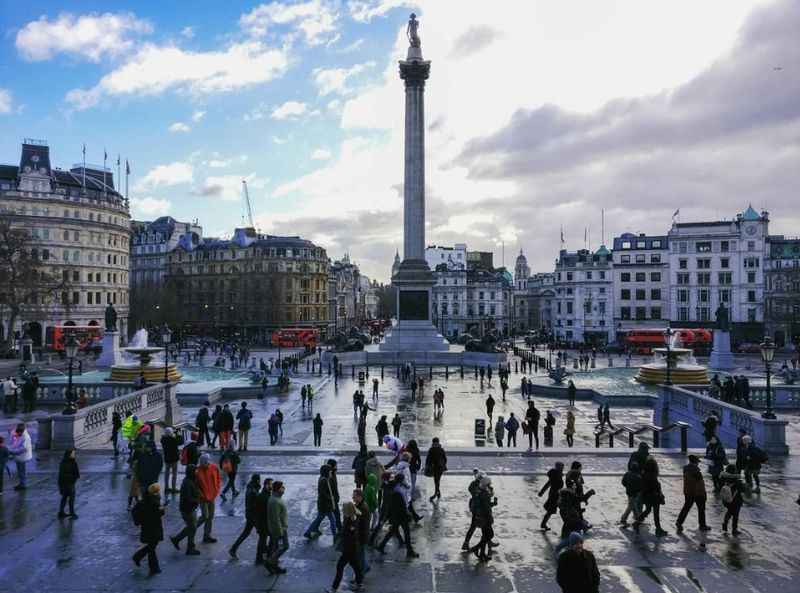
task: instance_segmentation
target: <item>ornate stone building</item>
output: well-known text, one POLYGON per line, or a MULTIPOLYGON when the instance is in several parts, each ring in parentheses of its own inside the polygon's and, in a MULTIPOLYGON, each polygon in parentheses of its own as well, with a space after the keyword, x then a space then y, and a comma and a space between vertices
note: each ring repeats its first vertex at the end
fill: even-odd
POLYGON ((261 235, 251 228, 237 228, 231 240, 206 240, 196 245, 182 241, 167 257, 167 284, 183 306, 182 326, 187 333, 220 337, 237 337, 262 342, 268 339, 272 331, 286 327, 317 327, 324 338, 328 325, 328 258, 324 249, 301 237, 261 235))
POLYGON ((767 240, 767 258, 764 265, 765 287, 765 314, 766 334, 772 337, 779 347, 800 346, 800 238, 787 238, 783 236, 769 236, 767 240))
POLYGON ((139 286, 151 288, 162 285, 166 276, 167 268, 167 254, 177 247, 180 242, 184 242, 188 245, 196 246, 202 241, 202 230, 197 221, 191 222, 180 222, 169 216, 164 216, 152 221, 132 221, 131 264, 130 268, 131 286, 134 289, 139 286))
POLYGON ((24 139, 19 165, 0 165, 0 211, 14 225, 30 231, 32 253, 40 260, 45 270, 63 276, 66 288, 55 302, 42 309, 24 311, 14 328, 8 328, 7 314, 3 313, 2 332, 19 331, 24 326, 36 346, 45 344, 49 328, 56 325, 103 326, 104 310, 107 304, 113 304, 118 314, 117 326, 123 337, 127 333, 129 298, 129 245, 131 234, 128 202, 115 188, 113 173, 104 167, 76 165, 68 170, 51 167, 49 147, 45 141, 24 139))

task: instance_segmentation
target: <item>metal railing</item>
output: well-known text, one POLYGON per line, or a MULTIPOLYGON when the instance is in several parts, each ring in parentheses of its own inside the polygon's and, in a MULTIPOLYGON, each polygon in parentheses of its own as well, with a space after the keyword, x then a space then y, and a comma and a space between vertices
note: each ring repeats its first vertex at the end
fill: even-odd
POLYGON ((634 428, 626 426, 621 426, 613 430, 609 430, 604 427, 595 430, 595 447, 600 449, 602 437, 608 436, 609 448, 614 448, 615 437, 623 434, 627 434, 628 448, 634 448, 636 436, 645 432, 652 431, 653 448, 657 448, 661 446, 661 434, 677 429, 680 430, 681 453, 686 453, 688 448, 688 434, 689 424, 681 421, 678 421, 663 427, 652 424, 644 425, 634 428))

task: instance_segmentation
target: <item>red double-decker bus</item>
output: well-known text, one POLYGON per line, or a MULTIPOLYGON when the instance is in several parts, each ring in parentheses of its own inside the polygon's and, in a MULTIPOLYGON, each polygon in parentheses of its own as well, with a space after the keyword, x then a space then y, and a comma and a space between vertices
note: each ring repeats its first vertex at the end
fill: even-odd
MULTIPOLYGON (((651 354, 654 348, 666 348, 665 329, 635 329, 627 332, 622 340, 629 352, 640 354, 651 354)), ((713 340, 713 334, 711 330, 700 328, 696 329, 688 328, 673 328, 679 347, 692 349, 695 354, 707 354, 711 347, 713 340)))
POLYGON ((80 350, 89 350, 99 347, 103 336, 103 330, 99 325, 93 326, 51 326, 46 329, 45 344, 46 348, 56 351, 63 352, 67 335, 74 335, 78 341, 80 350))
POLYGON ((315 328, 283 328, 273 332, 271 342, 273 346, 288 347, 301 347, 316 348, 319 341, 319 330, 315 328))

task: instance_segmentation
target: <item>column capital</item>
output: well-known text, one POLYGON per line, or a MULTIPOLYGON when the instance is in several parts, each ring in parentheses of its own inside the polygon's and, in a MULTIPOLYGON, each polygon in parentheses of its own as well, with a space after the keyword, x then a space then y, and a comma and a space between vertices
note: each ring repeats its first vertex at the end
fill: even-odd
POLYGON ((406 87, 413 86, 424 86, 425 80, 428 79, 430 71, 430 61, 411 60, 411 61, 403 60, 399 62, 400 78, 405 81, 406 87))

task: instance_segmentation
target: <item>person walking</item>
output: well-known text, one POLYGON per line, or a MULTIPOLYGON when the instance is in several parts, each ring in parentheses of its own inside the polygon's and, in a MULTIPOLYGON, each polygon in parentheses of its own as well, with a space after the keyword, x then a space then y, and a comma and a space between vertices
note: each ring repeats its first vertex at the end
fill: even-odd
POLYGON ((160 503, 160 487, 157 482, 150 484, 142 500, 137 503, 132 512, 134 523, 140 527, 140 542, 145 545, 137 550, 132 557, 134 563, 139 567, 143 558, 147 556, 149 568, 149 575, 152 576, 161 572, 156 551, 159 542, 163 540, 163 525, 162 521, 164 510, 160 503))
POLYGON ((676 521, 676 530, 679 534, 683 532, 683 525, 687 516, 693 505, 697 505, 699 529, 702 531, 709 531, 710 529, 706 522, 705 509, 707 496, 706 489, 702 473, 699 467, 700 458, 694 455, 689 455, 688 458, 689 463, 683 468, 683 489, 685 501, 676 521))
POLYGON ((313 428, 313 432, 314 446, 317 447, 321 446, 322 427, 324 423, 321 417, 320 413, 317 413, 312 422, 313 428))
POLYGON ((434 484, 434 494, 428 499, 432 504, 435 500, 441 498, 441 494, 440 487, 442 475, 447 471, 447 457, 438 437, 432 438, 432 444, 426 456, 424 475, 433 478, 434 484))
POLYGON ((539 447, 539 424, 541 415, 533 400, 528 400, 528 406, 526 411, 525 420, 527 427, 527 433, 529 441, 529 450, 533 450, 533 442, 535 441, 537 451, 539 447))
POLYGON ((599 593, 600 575, 594 555, 583 547, 583 536, 578 532, 571 532, 568 536, 568 548, 558 557, 556 579, 563 593, 599 593))
MULTIPOLYGON (((27 465, 33 458, 33 452, 32 441, 24 423, 18 423, 10 436, 8 449, 15 462, 18 480, 18 484, 14 488, 15 491, 22 491, 27 489, 27 465)), ((0 471, 6 471, 4 466, 0 471)))
POLYGON ((483 477, 480 482, 477 496, 472 500, 474 508, 469 509, 475 514, 477 525, 482 532, 480 541, 469 550, 481 561, 488 561, 491 557, 492 540, 494 535, 493 526, 493 507, 497 505, 497 498, 493 495, 493 491, 491 485, 491 480, 487 477, 483 477))
POLYGON ((379 386, 379 381, 377 378, 373 378, 372 387, 372 395, 373 399, 377 400, 378 398, 379 386))
MULTIPOLYGON (((58 478, 58 486, 61 497, 58 515, 60 519, 68 517, 76 520, 78 516, 75 512, 75 505, 76 483, 80 477, 79 468, 76 459, 76 450, 73 448, 69 448, 64 451, 63 457, 59 465, 58 478), (69 506, 69 514, 64 512, 67 503, 69 506)), ((0 472, 5 471, 5 463, 0 468, 0 472)))
POLYGON ((554 443, 554 427, 556 423, 556 419, 551 410, 547 410, 545 418, 544 437, 544 445, 552 447, 554 443))
POLYGON ((221 485, 221 478, 219 469, 217 465, 211 462, 210 456, 205 452, 200 458, 200 464, 195 473, 196 480, 201 494, 200 501, 201 518, 196 527, 203 526, 203 543, 216 543, 217 541, 212 535, 213 522, 215 509, 215 500, 220 493, 221 485))
POLYGON ((757 446, 751 437, 748 435, 742 439, 745 447, 743 465, 745 480, 748 488, 754 493, 760 493, 760 473, 763 463, 768 462, 768 457, 765 451, 757 446), (752 487, 755 482, 755 488, 752 487))
POLYGON ((269 545, 269 555, 265 562, 266 569, 272 574, 285 574, 287 570, 279 565, 279 558, 289 549, 288 526, 288 513, 286 504, 283 498, 285 487, 283 481, 275 481, 272 485, 272 490, 267 507, 267 513, 268 531, 270 536, 269 545))
POLYGON ((200 553, 195 544, 195 537, 197 526, 197 518, 196 511, 201 502, 201 493, 196 480, 196 467, 193 463, 186 466, 186 473, 181 485, 179 500, 179 509, 184 525, 183 529, 174 536, 169 538, 175 548, 180 552, 180 543, 185 537, 187 540, 186 555, 199 555, 200 553))
POLYGON ((560 491, 564 488, 563 470, 565 465, 561 462, 556 462, 553 467, 547 472, 548 482, 538 491, 538 496, 542 497, 547 491, 548 497, 544 504, 545 514, 541 520, 540 527, 545 532, 550 530, 548 523, 549 519, 558 511, 558 500, 560 491))
POLYGON ((400 430, 402 423, 399 413, 396 413, 391 422, 393 436, 400 438, 400 430))
POLYGON ((607 424, 611 430, 614 430, 614 426, 612 424, 610 420, 610 406, 608 402, 606 402, 603 407, 602 414, 602 421, 603 425, 607 424))
POLYGON ((268 514, 268 504, 271 497, 273 480, 267 476, 263 481, 262 487, 255 500, 254 513, 254 522, 256 531, 258 535, 256 550, 255 565, 264 564, 265 560, 265 556, 268 552, 269 533, 268 514))
POLYGON ((603 430, 604 426, 603 411, 603 405, 599 403, 597 410, 597 424, 596 428, 599 430, 603 430))
POLYGON ((511 447, 513 442, 513 446, 516 447, 517 443, 516 439, 517 435, 520 425, 513 412, 511 412, 508 420, 504 425, 507 432, 507 441, 506 446, 511 447))
POLYGON ((115 459, 119 454, 119 439, 122 428, 122 419, 121 414, 117 411, 112 412, 112 434, 110 438, 110 441, 112 444, 115 459))
POLYGON ((491 427, 492 422, 493 412, 495 405, 495 401, 490 392, 485 402, 487 416, 489 417, 489 423, 491 427))
POLYGON ((220 422, 219 425, 220 430, 219 435, 219 447, 224 451, 228 449, 228 446, 234 436, 234 432, 235 420, 228 404, 225 404, 222 409, 220 422))
POLYGON ((668 532, 662 529, 660 519, 660 507, 666 502, 658 479, 659 469, 656 461, 654 457, 649 457, 645 463, 642 478, 642 487, 641 496, 644 507, 643 511, 636 519, 633 525, 635 531, 638 533, 641 525, 646 517, 652 512, 656 530, 655 535, 659 537, 668 535, 668 532))
POLYGON ((727 534, 729 521, 732 523, 732 536, 738 536, 740 532, 738 528, 740 511, 743 504, 743 495, 745 487, 740 477, 739 472, 734 464, 730 464, 720 476, 721 484, 720 495, 726 512, 723 518, 722 531, 727 534))
POLYGON ((478 495, 480 486, 480 481, 484 476, 477 467, 472 469, 473 478, 468 486, 469 500, 469 509, 471 518, 471 522, 465 537, 461 550, 464 552, 469 552, 471 548, 470 543, 471 538, 478 526, 475 510, 477 507, 477 500, 475 500, 478 495))
MULTIPOLYGON (((134 455, 136 463, 136 474, 140 487, 143 491, 147 490, 151 484, 158 482, 164 464, 162 455, 158 451, 154 442, 149 440, 145 440, 141 449, 137 451, 134 455)), ((142 437, 146 439, 149 437, 142 437)))
POLYGON ((706 450, 705 458, 710 460, 709 472, 712 477, 713 484, 715 493, 719 493, 722 486, 721 475, 724 471, 727 464, 727 458, 725 450, 718 438, 716 436, 712 436, 708 443, 706 450))
POLYGON ((627 505, 620 519, 619 524, 624 527, 628 526, 628 518, 632 512, 635 520, 642 512, 641 494, 642 488, 642 474, 638 461, 630 461, 626 472, 623 477, 621 483, 625 489, 627 500, 627 505))
POLYGON ((572 409, 568 409, 566 417, 566 427, 564 431, 564 435, 566 436, 567 445, 571 448, 574 444, 575 424, 576 419, 572 409))
POLYGON ((228 439, 227 447, 220 457, 220 467, 227 477, 227 482, 225 487, 221 493, 221 500, 226 501, 226 494, 229 490, 233 491, 232 497, 238 496, 239 492, 237 491, 235 486, 238 469, 241 459, 234 447, 233 442, 228 439))
POLYGON ((250 480, 247 484, 245 494, 245 525, 242 531, 228 551, 229 555, 233 558, 237 558, 237 551, 239 547, 252 532, 256 525, 256 502, 261 490, 261 482, 259 474, 253 474, 250 480))
POLYGON ((215 408, 210 417, 211 425, 211 429, 214 434, 212 439, 208 446, 211 448, 215 448, 217 440, 221 431, 222 413, 222 406, 218 404, 215 408))
POLYGON ((177 483, 178 463, 180 458, 180 454, 179 450, 180 442, 174 431, 171 427, 166 427, 160 441, 162 448, 162 453, 165 471, 164 472, 164 491, 165 495, 172 493, 178 494, 177 483), (171 489, 170 486, 170 476, 171 478, 171 489))
POLYGON ((197 441, 200 448, 206 444, 211 445, 211 438, 208 425, 211 419, 209 409, 209 404, 206 400, 196 416, 195 420, 195 424, 197 427, 198 440, 197 441))
POLYGON ((249 432, 251 428, 253 415, 251 410, 247 409, 247 402, 242 402, 239 410, 236 415, 236 419, 238 423, 238 451, 247 451, 249 432))
POLYGON ((337 534, 337 526, 334 511, 334 498, 330 480, 330 466, 326 463, 320 467, 320 473, 317 484, 317 515, 303 534, 305 538, 310 539, 317 537, 321 535, 319 528, 324 519, 328 519, 330 523, 331 535, 335 538, 337 534))
POLYGON ((371 525, 371 512, 369 506, 366 501, 364 492, 357 487, 352 494, 352 500, 357 512, 357 519, 359 538, 359 560, 362 572, 365 576, 370 570, 370 566, 368 556, 366 552, 370 537, 371 525))
POLYGON ((379 448, 383 443, 383 438, 389 434, 387 419, 386 415, 382 415, 379 420, 375 427, 379 448))
POLYGON ((495 440, 498 447, 503 447, 504 436, 505 430, 505 424, 503 416, 498 416, 498 419, 494 426, 495 440))
POLYGON ((338 591, 344 572, 344 568, 349 564, 355 573, 355 586, 353 590, 362 590, 363 574, 360 559, 359 528, 355 505, 351 502, 345 502, 342 509, 344 517, 340 542, 341 554, 337 562, 335 576, 331 588, 327 589, 327 593, 333 593, 338 591))
POLYGON ((341 514, 339 505, 340 499, 340 495, 338 487, 338 464, 335 459, 329 458, 326 462, 329 468, 329 479, 334 505, 333 510, 336 522, 337 530, 341 529, 341 514))
POLYGON ((567 392, 570 407, 574 407, 575 403, 576 391, 575 383, 571 380, 568 381, 567 392))
POLYGON ((376 548, 381 554, 385 554, 385 547, 389 540, 394 536, 400 539, 399 533, 402 529, 403 534, 402 539, 405 544, 407 558, 411 559, 419 557, 412 547, 410 532, 410 517, 405 493, 410 489, 410 484, 405 483, 406 479, 404 472, 398 472, 390 483, 391 490, 387 495, 387 518, 390 525, 390 529, 376 548))

